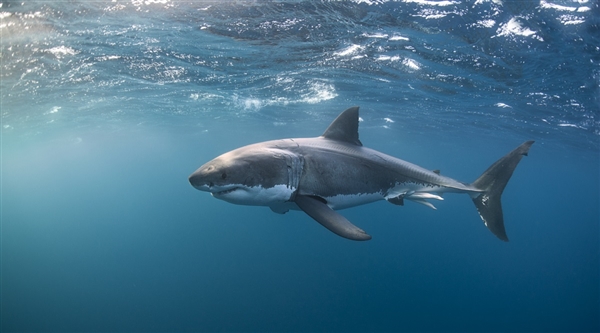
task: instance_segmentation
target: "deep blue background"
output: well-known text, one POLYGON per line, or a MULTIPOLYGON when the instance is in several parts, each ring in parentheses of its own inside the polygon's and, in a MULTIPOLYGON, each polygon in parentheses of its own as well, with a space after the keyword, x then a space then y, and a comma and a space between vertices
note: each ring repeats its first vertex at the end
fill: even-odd
POLYGON ((561 2, 576 9, 572 11, 537 3, 452 3, 445 6, 401 2, 374 4, 304 2, 225 5, 211 2, 103 2, 59 3, 33 2, 23 5, 3 2, 2 61, 1 331, 599 331, 599 207, 600 203, 598 73, 597 4, 561 2), (339 112, 352 105, 361 105, 360 139, 365 145, 469 183, 491 164, 526 139, 537 141, 519 165, 502 198, 509 243, 498 240, 483 226, 468 196, 447 194, 435 211, 408 201, 404 208, 381 202, 341 211, 350 220, 373 236, 370 242, 353 242, 337 237, 297 210, 280 216, 263 207, 234 206, 191 188, 186 177, 201 164, 222 153, 249 143, 279 138, 319 136, 339 112), (513 18, 536 34, 501 33, 513 18), (481 20, 494 20, 490 29, 477 25, 481 20))

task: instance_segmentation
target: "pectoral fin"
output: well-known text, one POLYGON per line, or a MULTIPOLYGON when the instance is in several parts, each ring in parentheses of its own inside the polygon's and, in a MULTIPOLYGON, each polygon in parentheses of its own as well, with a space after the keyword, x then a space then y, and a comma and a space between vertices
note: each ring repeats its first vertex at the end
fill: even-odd
POLYGON ((315 220, 328 229, 338 235, 345 238, 359 241, 370 240, 371 236, 361 229, 355 226, 344 217, 330 208, 327 204, 317 198, 298 194, 295 198, 295 203, 306 213, 315 220))

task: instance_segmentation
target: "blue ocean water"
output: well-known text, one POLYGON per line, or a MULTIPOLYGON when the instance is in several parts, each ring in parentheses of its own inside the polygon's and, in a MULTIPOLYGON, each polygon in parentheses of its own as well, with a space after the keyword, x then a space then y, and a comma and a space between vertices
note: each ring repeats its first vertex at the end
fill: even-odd
POLYGON ((128 1, 0 1, 0 97, 2 136, 0 330, 4 332, 47 331, 181 331, 228 332, 425 331, 588 332, 600 330, 600 143, 600 10, 597 2, 588 0, 510 1, 506 0, 298 1, 202 1, 136 0, 128 1), (264 207, 234 206, 191 188, 186 177, 200 165, 224 152, 251 143, 278 138, 319 136, 341 110, 360 104, 360 138, 364 145, 469 183, 497 159, 527 139, 537 141, 514 173, 502 197, 508 243, 500 241, 484 227, 468 196, 447 194, 434 210, 409 202, 403 207, 380 202, 344 210, 343 215, 374 237, 369 242, 354 242, 335 236, 299 211, 278 215, 264 207))

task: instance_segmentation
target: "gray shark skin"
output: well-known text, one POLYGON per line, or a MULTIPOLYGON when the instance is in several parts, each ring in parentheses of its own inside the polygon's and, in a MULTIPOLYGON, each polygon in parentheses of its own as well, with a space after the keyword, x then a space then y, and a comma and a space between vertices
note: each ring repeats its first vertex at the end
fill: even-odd
POLYGON ((340 236, 353 240, 368 240, 372 237, 335 211, 385 199, 394 205, 403 205, 406 199, 436 209, 430 200, 443 200, 442 195, 447 192, 464 193, 470 195, 486 227, 501 240, 508 241, 504 226, 500 197, 521 158, 527 154, 534 141, 528 141, 522 144, 496 162, 471 184, 461 182, 402 160, 362 146, 358 134, 358 107, 352 107, 341 113, 320 137, 311 138, 286 139, 262 142, 235 149, 220 156, 201 166, 188 179, 194 188, 211 193, 213 197, 235 204, 267 206, 277 213, 284 213, 291 209, 301 210, 328 229, 340 236))

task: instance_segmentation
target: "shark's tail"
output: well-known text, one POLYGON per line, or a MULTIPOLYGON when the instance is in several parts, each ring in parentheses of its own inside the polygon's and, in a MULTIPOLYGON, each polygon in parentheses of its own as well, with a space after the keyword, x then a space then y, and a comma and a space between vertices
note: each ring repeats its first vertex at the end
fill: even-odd
POLYGON ((472 185, 483 191, 480 193, 476 193, 471 197, 484 223, 489 230, 501 240, 508 241, 504 226, 503 215, 501 204, 501 195, 513 172, 523 156, 527 156, 529 150, 534 141, 525 142, 490 166, 472 185))

